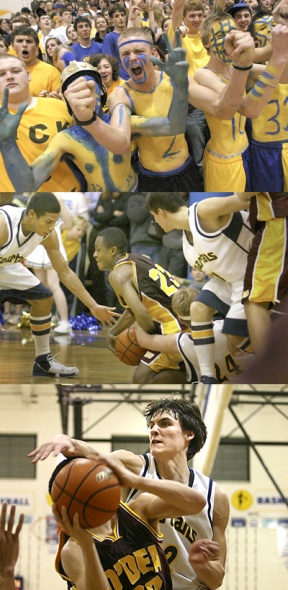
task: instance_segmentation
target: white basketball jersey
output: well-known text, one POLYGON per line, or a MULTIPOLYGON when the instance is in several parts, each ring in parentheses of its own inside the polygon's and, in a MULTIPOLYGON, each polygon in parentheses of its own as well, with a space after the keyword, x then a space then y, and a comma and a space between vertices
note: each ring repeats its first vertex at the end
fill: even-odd
MULTIPOLYGON (((170 566, 173 586, 173 590, 207 590, 207 587, 198 578, 189 562, 188 557, 189 551, 193 542, 202 538, 212 539, 213 535, 213 512, 216 483, 210 478, 195 470, 190 468, 189 486, 195 490, 201 492, 205 497, 207 502, 204 508, 199 514, 174 518, 163 519, 160 523, 160 529, 164 536, 163 543, 163 547, 170 566)), ((139 475, 153 479, 161 478, 158 474, 154 457, 149 453, 143 455, 144 461, 144 465, 139 475)), ((129 494, 126 501, 136 497, 142 492, 132 489, 129 494)))
MULTIPOLYGON (((5 219, 8 231, 8 237, 7 242, 0 247, 0 289, 6 289, 14 287, 17 278, 17 289, 22 290, 35 285, 35 276, 27 271, 25 278, 25 282, 21 282, 21 275, 23 271, 22 261, 37 247, 39 243, 43 241, 43 237, 33 232, 25 237, 22 231, 21 224, 25 209, 6 205, 0 209, 0 213, 5 219), (29 274, 32 278, 29 284, 29 274)), ((36 283, 40 283, 37 279, 36 283)))
POLYGON ((244 277, 247 261, 247 256, 254 236, 250 227, 248 220, 248 213, 244 211, 237 212, 230 215, 229 220, 226 225, 216 232, 209 233, 202 230, 198 220, 197 209, 198 203, 194 203, 189 209, 189 223, 193 239, 189 241, 189 233, 183 232, 183 249, 184 255, 189 265, 209 275, 214 275, 230 283, 238 280, 244 277))
MULTIPOLYGON (((236 356, 234 356, 228 351, 226 335, 221 332, 223 325, 223 320, 216 320, 213 325, 214 336, 215 340, 215 367, 217 380, 221 383, 230 380, 231 376, 234 376, 239 373, 244 359, 251 355, 236 356)), ((187 382, 191 383, 200 379, 201 373, 197 356, 195 350, 195 346, 191 334, 182 332, 177 335, 177 344, 179 352, 180 353, 185 364, 187 376, 187 382)))

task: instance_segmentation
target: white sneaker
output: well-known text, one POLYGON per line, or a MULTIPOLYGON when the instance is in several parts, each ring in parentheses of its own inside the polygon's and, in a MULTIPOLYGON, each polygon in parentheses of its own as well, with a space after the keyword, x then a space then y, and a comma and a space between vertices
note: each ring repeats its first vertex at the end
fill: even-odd
POLYGON ((35 376, 43 376, 43 377, 47 376, 54 377, 73 377, 79 375, 79 370, 75 367, 68 367, 60 363, 50 354, 49 354, 46 359, 40 363, 35 360, 32 375, 35 376))
POLYGON ((72 328, 71 324, 67 321, 60 321, 56 327, 54 329, 54 334, 69 334, 72 332, 72 328))

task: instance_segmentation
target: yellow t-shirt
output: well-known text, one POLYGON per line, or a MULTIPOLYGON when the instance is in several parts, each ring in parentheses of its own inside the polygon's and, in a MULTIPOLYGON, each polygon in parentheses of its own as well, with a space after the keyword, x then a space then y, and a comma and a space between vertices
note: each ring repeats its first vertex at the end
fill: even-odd
POLYGON ((36 64, 32 66, 26 67, 29 73, 31 78, 29 85, 30 93, 34 96, 38 96, 42 90, 47 90, 48 92, 57 91, 61 84, 60 79, 60 73, 56 67, 41 61, 39 59, 36 64))
MULTIPOLYGON (((183 48, 186 49, 186 59, 189 64, 189 68, 188 75, 193 76, 197 69, 204 67, 208 62, 210 58, 201 40, 200 32, 196 35, 185 34, 187 36, 181 38, 183 48)), ((174 36, 174 30, 171 22, 168 31, 168 36, 171 42, 174 36)))

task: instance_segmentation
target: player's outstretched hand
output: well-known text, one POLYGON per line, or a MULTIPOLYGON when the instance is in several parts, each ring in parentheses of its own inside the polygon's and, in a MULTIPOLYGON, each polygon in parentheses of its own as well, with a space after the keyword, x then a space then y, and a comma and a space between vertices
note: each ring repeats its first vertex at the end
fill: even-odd
POLYGON ((121 314, 118 313, 113 310, 117 309, 115 307, 111 307, 100 305, 95 303, 95 305, 91 308, 90 309, 92 315, 102 323, 105 327, 109 327, 113 326, 114 323, 116 323, 117 319, 121 314))
POLYGON ((24 112, 28 105, 28 103, 23 103, 15 114, 10 114, 8 108, 9 90, 8 88, 4 88, 2 103, 0 110, 0 143, 3 143, 15 137, 21 118, 24 112))
POLYGON ((201 540, 194 542, 191 546, 189 553, 189 561, 192 566, 202 565, 206 562, 216 560, 219 556, 219 545, 217 542, 206 539, 201 539, 201 540))
POLYGON ((49 457, 50 454, 57 456, 61 453, 68 457, 72 456, 77 455, 77 451, 76 446, 73 440, 67 435, 63 434, 59 434, 54 436, 48 441, 40 445, 35 449, 27 455, 32 459, 32 463, 36 463, 40 460, 42 461, 49 457))
POLYGON ((186 50, 182 48, 181 37, 180 33, 177 29, 175 32, 176 42, 176 46, 177 47, 173 48, 169 40, 167 33, 163 33, 163 37, 165 41, 166 46, 168 50, 168 57, 167 61, 163 62, 159 59, 155 57, 150 58, 152 63, 156 65, 170 77, 174 84, 179 85, 188 85, 188 73, 189 65, 186 59, 186 50))
POLYGON ((19 537, 24 521, 24 514, 20 514, 18 523, 14 532, 13 532, 15 520, 16 506, 14 505, 11 506, 7 525, 6 526, 7 504, 5 501, 2 505, 0 519, 0 580, 6 578, 4 577, 14 573, 14 569, 19 555, 19 537))

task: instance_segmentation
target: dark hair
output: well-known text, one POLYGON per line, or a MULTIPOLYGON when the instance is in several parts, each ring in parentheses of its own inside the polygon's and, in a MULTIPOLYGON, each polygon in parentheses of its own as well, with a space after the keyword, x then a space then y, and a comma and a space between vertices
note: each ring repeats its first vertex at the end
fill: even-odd
POLYGON ((53 471, 49 480, 48 487, 49 494, 51 495, 52 486, 55 479, 59 472, 68 464, 73 460, 78 458, 82 458, 84 457, 76 456, 71 456, 73 457, 69 457, 59 463, 53 471))
POLYGON ((9 48, 9 44, 7 40, 0 34, 0 41, 4 41, 3 42, 5 45, 7 50, 9 48))
POLYGON ((158 209, 162 209, 168 211, 172 213, 176 213, 182 206, 187 206, 182 196, 185 196, 185 193, 173 193, 149 192, 146 198, 146 208, 150 211, 157 213, 158 209))
POLYGON ((60 205, 58 200, 54 194, 49 192, 40 192, 34 194, 29 201, 26 210, 26 214, 29 210, 33 210, 38 218, 48 213, 60 213, 60 205))
POLYGON ((39 46, 39 38, 36 32, 33 28, 23 25, 22 25, 18 27, 11 33, 11 43, 13 43, 15 39, 16 36, 21 36, 32 37, 35 42, 36 45, 39 46))
POLYGON ((127 252, 128 244, 126 236, 123 231, 117 228, 111 227, 99 232, 98 236, 103 238, 106 247, 109 248, 116 246, 120 254, 124 254, 127 252))
POLYGON ((182 399, 177 399, 168 397, 170 398, 162 398, 156 401, 150 402, 146 407, 143 413, 148 426, 153 417, 166 411, 175 417, 179 421, 182 431, 191 431, 194 433, 194 437, 190 442, 188 447, 187 458, 190 459, 201 450, 206 441, 207 435, 207 429, 202 419, 199 407, 196 403, 182 399))
POLYGON ((110 64, 112 68, 112 80, 118 80, 120 71, 120 66, 119 62, 117 58, 111 55, 107 54, 94 54, 89 57, 88 62, 92 65, 97 68, 102 59, 106 59, 110 64))
POLYGON ((110 19, 114 14, 115 13, 117 12, 124 13, 126 16, 127 12, 126 8, 122 5, 118 3, 116 3, 109 7, 108 15, 109 13, 110 19))
POLYGON ((91 23, 88 17, 84 16, 80 16, 76 18, 73 24, 76 31, 77 31, 77 27, 79 23, 83 22, 89 25, 89 26, 91 30, 91 23))

